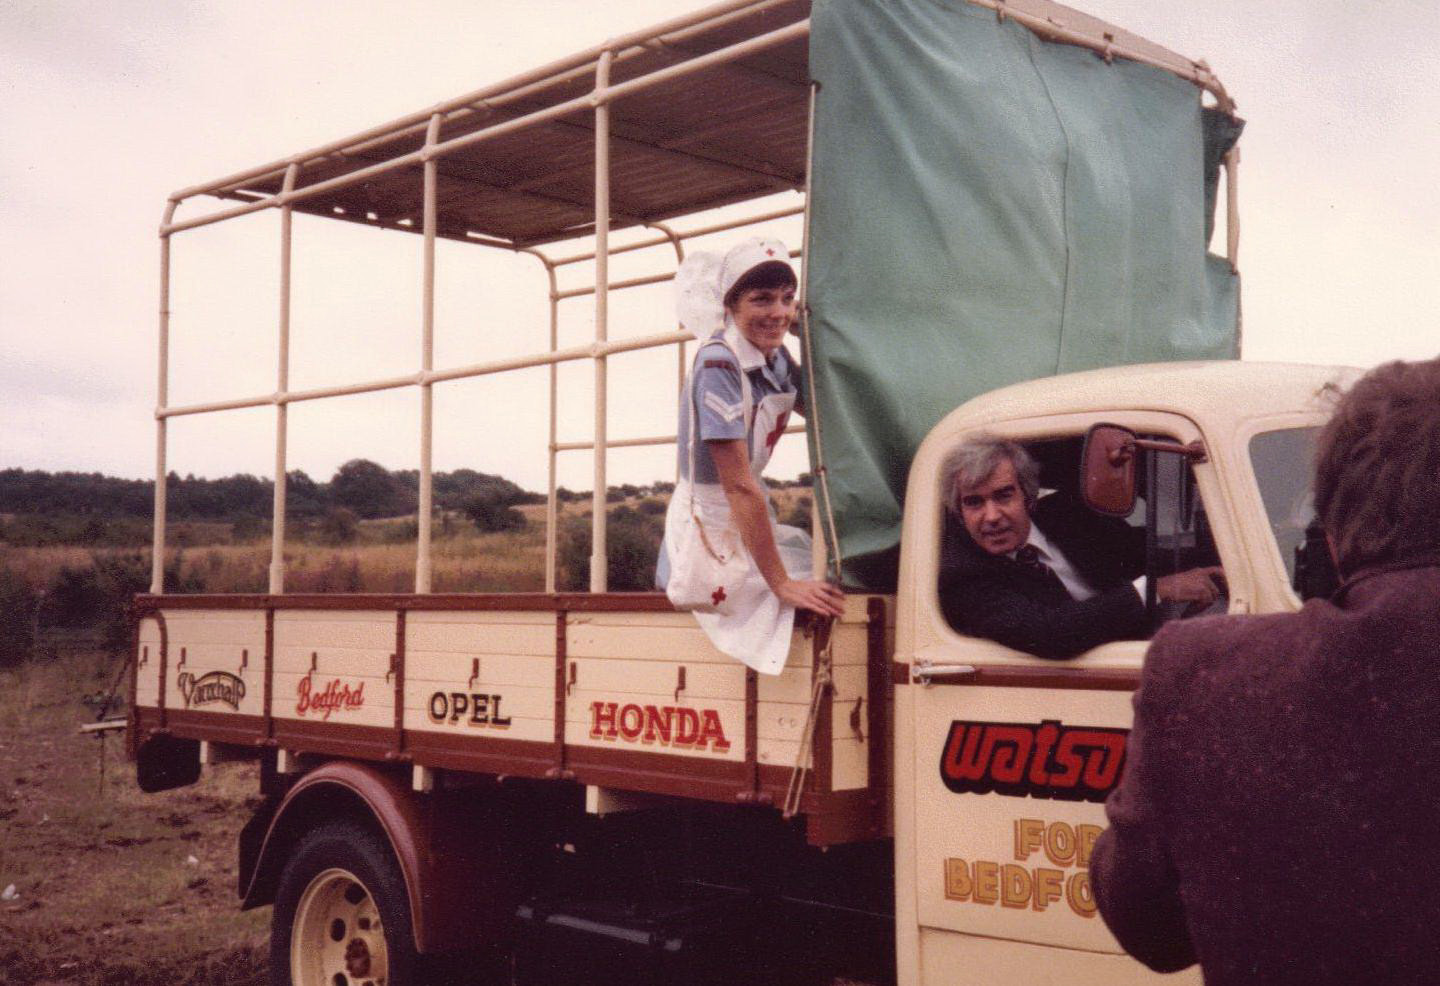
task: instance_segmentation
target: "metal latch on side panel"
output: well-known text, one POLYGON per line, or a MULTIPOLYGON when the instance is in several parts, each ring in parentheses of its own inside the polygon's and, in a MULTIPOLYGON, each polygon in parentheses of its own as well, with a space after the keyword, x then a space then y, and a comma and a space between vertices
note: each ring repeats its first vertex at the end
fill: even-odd
POLYGON ((928 661, 918 661, 913 664, 912 681, 924 685, 929 685, 938 681, 961 682, 975 678, 979 672, 975 666, 960 664, 939 664, 928 661))

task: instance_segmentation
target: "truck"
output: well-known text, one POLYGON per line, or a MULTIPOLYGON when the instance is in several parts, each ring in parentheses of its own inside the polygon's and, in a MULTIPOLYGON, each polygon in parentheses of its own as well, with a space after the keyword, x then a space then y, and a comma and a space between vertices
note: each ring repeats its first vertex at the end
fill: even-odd
MULTIPOLYGON (((1344 368, 1238 362, 1238 345, 1233 103, 1208 67, 1048 0, 973 0, 967 3, 729 0, 345 139, 172 195, 163 219, 154 578, 138 599, 127 735, 141 788, 156 792, 195 783, 220 760, 255 760, 263 801, 240 835, 238 896, 244 908, 272 905, 271 981, 296 986, 401 986, 432 981, 568 982, 621 974, 652 981, 797 982, 840 975, 907 984, 1155 981, 1111 937, 1097 914, 1086 865, 1119 774, 1146 642, 1114 641, 1065 661, 1049 661, 962 633, 946 622, 938 589, 945 551, 959 532, 944 507, 943 460, 963 440, 983 433, 1021 441, 1038 460, 1045 489, 1074 494, 1144 530, 1149 572, 1180 562, 1223 565, 1226 613, 1288 612, 1327 587, 1326 557, 1308 505, 1308 454, 1344 368), (844 617, 799 620, 783 673, 763 676, 722 654, 662 593, 606 591, 607 451, 673 443, 674 436, 608 437, 608 361, 631 353, 674 346, 683 377, 688 334, 674 330, 608 335, 611 294, 668 281, 691 240, 787 219, 803 221, 802 278, 817 569, 847 586, 844 617), (287 413, 290 404, 402 388, 418 393, 421 426, 414 592, 317 595, 285 591, 287 413), (433 390, 450 382, 533 368, 548 369, 550 426, 545 592, 431 592, 433 390), (423 258, 418 371, 322 388, 292 389, 288 377, 292 221, 296 212, 419 238, 423 258), (268 591, 256 595, 165 592, 167 422, 176 417, 264 407, 276 411, 275 501, 268 591), (279 371, 274 392, 190 405, 168 401, 170 246, 179 233, 260 213, 277 216, 280 239, 279 371), (529 356, 435 367, 435 244, 443 239, 536 257, 549 278, 550 347, 529 356), (967 236, 995 263, 969 291, 970 264, 918 248, 897 266, 847 253, 847 223, 924 239, 926 228, 901 221, 917 198, 924 210, 962 209, 967 236), (590 592, 557 590, 557 455, 592 453, 590 592), (558 441, 558 367, 589 362, 595 369, 593 441, 558 441), (1011 360, 951 367, 954 351, 999 353, 987 312, 973 312, 942 339, 925 333, 948 304, 985 304, 1009 313, 1011 360), (974 115, 994 147, 928 147, 935 119, 974 115), (594 342, 561 348, 556 323, 562 301, 594 302, 594 342), (862 297, 890 291, 882 317, 919 326, 920 336, 875 338, 862 297), (1227 173, 1227 256, 1207 255, 1222 169, 1227 173), (657 272, 613 280, 608 261, 625 253, 659 257, 657 272), (995 169, 999 151, 1052 168, 1045 182, 995 169), (914 375, 904 381, 856 357, 869 339, 914 375), (205 195, 231 204, 182 219, 176 210, 205 195), (907 176, 877 168, 889 152, 919 161, 907 176), (594 284, 562 289, 556 274, 579 265, 594 284), (1119 277, 1125 311, 1099 286, 1119 277), (946 100, 941 75, 970 100, 946 100), (925 104, 909 119, 904 92, 925 104), (877 271, 857 286, 855 263, 877 271), (1042 141, 1030 111, 1047 114, 1042 141)), ((1149 600, 1154 624, 1189 616, 1149 600)))

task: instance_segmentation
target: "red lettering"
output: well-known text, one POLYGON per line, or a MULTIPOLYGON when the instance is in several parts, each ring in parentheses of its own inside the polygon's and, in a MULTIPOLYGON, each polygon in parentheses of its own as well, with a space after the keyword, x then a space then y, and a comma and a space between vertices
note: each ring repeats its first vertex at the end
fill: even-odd
POLYGON ((962 794, 986 794, 994 792, 1009 796, 1101 802, 1118 781, 1122 768, 1128 730, 1097 727, 1068 728, 1056 720, 1030 724, 952 721, 940 760, 941 779, 949 790, 962 794))
POLYGON ((627 704, 620 710, 619 719, 619 729, 622 737, 628 740, 634 740, 641 736, 643 729, 644 716, 640 707, 633 704, 627 704))
POLYGON ((1050 784, 1059 787, 1073 787, 1078 783, 1084 764, 1083 759, 1075 751, 1077 733, 1072 730, 1061 735, 1055 757, 1055 763, 1062 769, 1050 776, 1050 784))
POLYGON ((959 781, 977 781, 985 776, 988 756, 982 759, 978 754, 980 740, 986 729, 982 726, 958 723, 953 723, 948 739, 943 762, 944 773, 948 778, 959 781))
POLYGON ((717 752, 724 752, 729 750, 731 745, 725 736, 718 712, 708 709, 702 712, 703 719, 697 745, 704 747, 709 743, 713 742, 713 749, 717 752))
POLYGON ((677 710, 676 736, 674 741, 679 745, 694 745, 700 738, 700 721, 698 713, 694 709, 682 707, 677 710))
POLYGON ((992 759, 991 775, 996 782, 1006 784, 1017 784, 1024 775, 1034 740, 1034 735, 1030 727, 996 724, 989 727, 985 749, 992 759))
POLYGON ((1085 731, 1078 733, 1089 750, 1083 781, 1086 786, 1095 791, 1107 791, 1118 781, 1125 745, 1125 736, 1097 731, 1085 731))
POLYGON ((321 713, 322 720, 328 720, 332 712, 341 709, 351 710, 363 707, 363 682, 352 691, 349 685, 344 684, 338 679, 332 679, 321 692, 315 694, 310 676, 300 679, 297 688, 297 714, 302 716, 312 711, 321 713))
POLYGON ((675 709, 671 707, 658 708, 652 705, 647 705, 644 709, 645 720, 644 741, 649 742, 654 742, 658 739, 662 742, 667 744, 671 743, 672 725, 675 709))
POLYGON ((618 704, 613 702, 607 703, 597 701, 591 703, 592 719, 592 727, 590 732, 591 738, 614 738, 617 734, 616 724, 618 704))
POLYGON ((1048 783, 1048 762, 1051 752, 1059 735, 1058 723, 1046 721, 1036 733, 1035 746, 1028 777, 1031 784, 1044 785, 1048 783))

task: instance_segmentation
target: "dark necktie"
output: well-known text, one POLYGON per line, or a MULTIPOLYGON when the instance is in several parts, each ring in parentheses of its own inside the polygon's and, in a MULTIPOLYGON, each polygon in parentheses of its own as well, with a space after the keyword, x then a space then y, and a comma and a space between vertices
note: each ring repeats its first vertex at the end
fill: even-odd
POLYGON ((1015 560, 1024 569, 1034 573, 1046 582, 1051 588, 1057 588, 1068 597, 1069 593, 1061 579, 1039 558, 1039 550, 1032 544, 1027 543, 1016 550, 1015 560))

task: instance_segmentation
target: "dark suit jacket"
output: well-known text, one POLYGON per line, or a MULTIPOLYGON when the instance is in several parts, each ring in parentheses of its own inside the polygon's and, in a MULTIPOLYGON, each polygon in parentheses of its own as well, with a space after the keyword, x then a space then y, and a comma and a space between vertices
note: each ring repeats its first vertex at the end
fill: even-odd
POLYGON ((940 596, 943 611, 952 626, 961 632, 990 639, 1044 658, 1066 658, 1112 640, 1148 638, 1149 626, 1143 601, 1131 583, 1144 572, 1144 533, 1121 520, 1096 514, 1068 495, 1056 493, 1037 502, 1030 519, 1099 594, 1086 601, 1076 601, 1053 580, 1006 557, 990 555, 978 547, 959 524, 955 522, 942 552, 940 596))
POLYGON ((1175 970, 1199 960, 1208 986, 1436 983, 1440 976, 1440 555, 1426 560, 1359 573, 1330 601, 1312 600, 1297 614, 1209 618, 1169 624, 1157 635, 1145 662, 1123 776, 1106 804, 1111 825, 1094 846, 1090 867, 1092 886, 1104 919, 1127 951, 1157 970, 1175 970))

